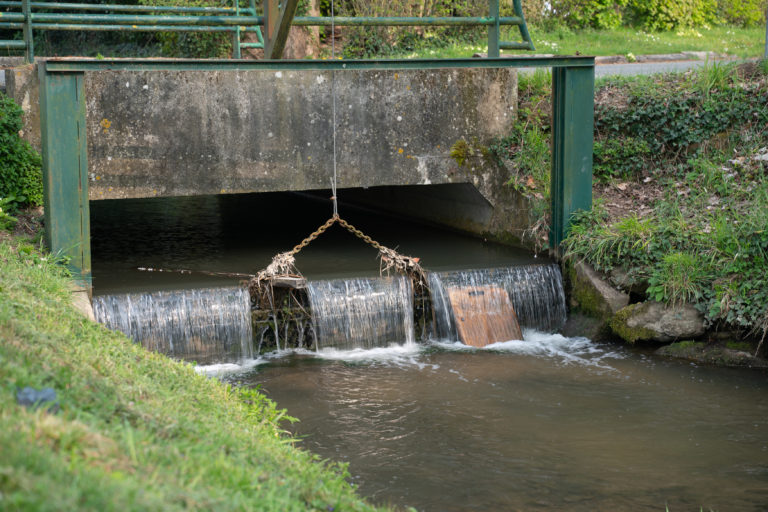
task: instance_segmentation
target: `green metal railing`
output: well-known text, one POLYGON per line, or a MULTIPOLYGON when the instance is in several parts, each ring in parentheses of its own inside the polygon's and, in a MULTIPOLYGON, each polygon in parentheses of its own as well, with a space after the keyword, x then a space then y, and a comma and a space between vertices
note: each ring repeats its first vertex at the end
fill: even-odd
MULTIPOLYGON (((38 30, 97 31, 133 31, 156 32, 178 31, 189 32, 231 32, 233 36, 233 58, 240 59, 242 48, 264 48, 266 58, 281 58, 290 26, 331 26, 331 17, 295 16, 298 0, 264 0, 263 6, 264 16, 258 15, 255 0, 249 0, 249 7, 241 7, 238 0, 233 0, 233 7, 192 7, 36 2, 28 0, 0 0, 0 30, 21 30, 20 39, 0 40, 0 49, 24 51, 27 62, 34 61, 33 31, 38 30), (256 35, 257 42, 241 42, 242 35, 250 32, 256 35)), ((498 57, 501 50, 534 50, 522 11, 521 0, 513 0, 515 16, 501 17, 499 10, 499 0, 489 0, 489 15, 478 17, 335 17, 332 22, 337 26, 484 26, 488 28, 488 57, 498 57), (501 41, 501 26, 518 26, 522 41, 501 41)))

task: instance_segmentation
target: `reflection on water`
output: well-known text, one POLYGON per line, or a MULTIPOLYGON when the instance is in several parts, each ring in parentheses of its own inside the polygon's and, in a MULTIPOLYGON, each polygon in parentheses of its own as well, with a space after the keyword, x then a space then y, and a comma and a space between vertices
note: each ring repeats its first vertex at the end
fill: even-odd
POLYGON ((362 350, 347 354, 334 350, 316 357, 309 353, 279 355, 242 374, 223 377, 248 385, 259 385, 301 422, 293 427, 305 447, 325 457, 350 463, 351 474, 361 493, 377 502, 413 506, 421 510, 664 510, 667 503, 670 510, 764 510, 768 501, 768 383, 763 374, 654 360, 613 346, 597 345, 585 339, 526 332, 526 341, 501 343, 479 351, 449 342, 423 347, 407 346, 376 350, 367 361, 362 350))
MULTIPOLYGON (((181 288, 198 288, 234 284, 239 280, 209 276, 137 271, 138 267, 202 270, 225 272, 255 273, 265 267, 276 253, 289 250, 323 223, 331 214, 330 202, 290 193, 271 193, 128 200, 103 200, 90 202, 94 293, 99 294, 181 288)), ((437 228, 356 209, 340 204, 340 212, 343 217, 380 243, 406 254, 420 257, 426 268, 434 271, 501 266, 541 262, 526 251, 502 246, 437 228)), ((338 226, 334 226, 297 255, 297 267, 308 277, 314 279, 378 276, 377 251, 338 226)))

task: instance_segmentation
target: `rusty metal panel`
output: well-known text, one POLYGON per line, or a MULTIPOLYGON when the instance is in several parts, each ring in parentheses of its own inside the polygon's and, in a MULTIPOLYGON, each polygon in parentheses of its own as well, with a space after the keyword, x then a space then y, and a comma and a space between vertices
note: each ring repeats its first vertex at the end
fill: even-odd
POLYGON ((512 340, 522 340, 522 335, 514 308, 505 289, 496 286, 487 285, 468 287, 452 287, 447 290, 459 336, 464 344, 476 347, 483 347, 493 343, 512 340))

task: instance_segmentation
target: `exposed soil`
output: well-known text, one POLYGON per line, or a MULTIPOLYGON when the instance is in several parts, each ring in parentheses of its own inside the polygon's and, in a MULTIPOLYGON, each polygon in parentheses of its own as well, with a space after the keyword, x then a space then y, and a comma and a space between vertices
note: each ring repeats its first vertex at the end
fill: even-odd
POLYGON ((19 211, 15 216, 18 221, 12 232, 8 231, 0 230, 0 240, 8 241, 14 238, 33 238, 43 227, 43 207, 35 207, 19 211))

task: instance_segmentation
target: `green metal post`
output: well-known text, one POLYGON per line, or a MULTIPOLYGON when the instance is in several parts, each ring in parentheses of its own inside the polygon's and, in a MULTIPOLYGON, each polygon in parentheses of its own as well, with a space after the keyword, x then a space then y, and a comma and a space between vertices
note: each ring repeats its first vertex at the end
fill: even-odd
POLYGON ((46 243, 51 252, 68 257, 70 269, 89 289, 91 282, 90 228, 89 216, 85 103, 84 82, 84 73, 47 73, 43 63, 39 68, 41 106, 40 107, 44 194, 45 226, 46 243))
POLYGON ((498 58, 500 55, 500 48, 499 44, 500 40, 500 22, 499 18, 500 14, 499 4, 499 0, 489 0, 489 16, 494 18, 494 24, 488 26, 488 58, 498 58))
POLYGON ((32 19, 31 13, 30 0, 22 0, 22 11, 24 15, 24 20, 23 37, 26 48, 25 49, 25 59, 28 64, 34 62, 34 46, 33 42, 32 19))
MULTIPOLYGON (((241 58, 241 52, 240 39, 241 35, 240 30, 240 26, 238 25, 234 34, 233 35, 233 56, 236 60, 241 58)), ((235 6, 235 15, 240 17, 239 0, 234 0, 235 6)))
POLYGON ((594 67, 563 67, 552 69, 553 132, 552 137, 551 204, 552 219, 550 237, 550 246, 558 255, 561 242, 567 235, 572 214, 579 210, 590 210, 592 202, 593 133, 594 127, 594 67))

